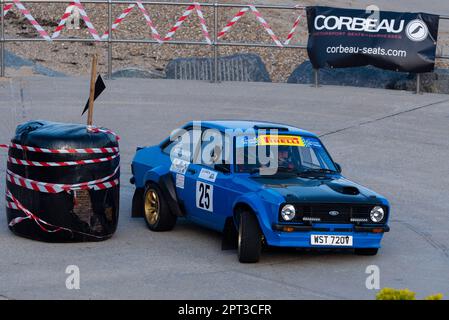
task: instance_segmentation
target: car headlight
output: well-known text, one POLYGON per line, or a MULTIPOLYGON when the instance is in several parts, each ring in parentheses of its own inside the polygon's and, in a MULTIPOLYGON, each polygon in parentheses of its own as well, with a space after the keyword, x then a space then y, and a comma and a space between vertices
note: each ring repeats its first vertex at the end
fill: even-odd
POLYGON ((295 216, 296 213, 295 208, 293 205, 289 204, 286 205, 285 204, 281 211, 281 215, 284 221, 291 221, 295 216))
POLYGON ((377 223, 383 220, 385 213, 383 208, 379 206, 375 206, 371 211, 370 213, 370 217, 371 221, 377 223))

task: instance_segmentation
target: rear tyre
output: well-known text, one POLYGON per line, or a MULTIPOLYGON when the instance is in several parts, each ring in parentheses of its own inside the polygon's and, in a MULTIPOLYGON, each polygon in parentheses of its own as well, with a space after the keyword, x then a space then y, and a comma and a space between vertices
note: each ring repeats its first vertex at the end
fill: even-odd
POLYGON ((252 212, 243 211, 240 215, 240 220, 238 232, 238 258, 241 263, 255 263, 259 261, 261 253, 262 245, 262 240, 263 236, 256 216, 252 212))
POLYGON ((378 248, 356 248, 354 251, 354 252, 356 255, 369 256, 373 256, 377 254, 378 252, 378 248))
POLYGON ((159 187, 155 184, 152 183, 147 185, 143 198, 144 216, 145 221, 149 229, 153 231, 167 231, 172 230, 176 223, 177 217, 173 215, 170 211, 168 206, 161 192, 159 187))

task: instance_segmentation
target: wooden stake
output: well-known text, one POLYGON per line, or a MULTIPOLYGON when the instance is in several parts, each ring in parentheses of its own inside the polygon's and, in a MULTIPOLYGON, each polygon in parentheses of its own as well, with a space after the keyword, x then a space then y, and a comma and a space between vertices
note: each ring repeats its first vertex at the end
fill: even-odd
POLYGON ((93 119, 94 101, 95 89, 95 85, 97 74, 97 61, 98 57, 96 53, 93 55, 92 62, 91 78, 90 85, 90 92, 88 110, 87 125, 92 127, 93 123, 93 119))

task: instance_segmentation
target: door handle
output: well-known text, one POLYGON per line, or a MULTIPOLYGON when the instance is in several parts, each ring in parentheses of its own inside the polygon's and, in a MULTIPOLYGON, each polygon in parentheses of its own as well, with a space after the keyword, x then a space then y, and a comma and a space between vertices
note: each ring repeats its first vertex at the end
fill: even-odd
POLYGON ((193 175, 194 173, 195 175, 196 171, 195 169, 188 168, 190 169, 187 169, 187 172, 193 175))

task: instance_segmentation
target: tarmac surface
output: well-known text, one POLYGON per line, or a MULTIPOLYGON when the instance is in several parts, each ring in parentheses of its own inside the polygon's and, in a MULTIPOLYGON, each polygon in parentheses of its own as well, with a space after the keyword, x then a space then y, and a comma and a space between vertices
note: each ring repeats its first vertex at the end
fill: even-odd
MULTIPOLYGON (((380 287, 408 288, 417 292, 417 298, 440 292, 449 298, 449 138, 449 95, 417 95, 407 92, 360 88, 327 86, 318 88, 302 85, 251 83, 227 83, 215 84, 191 81, 122 79, 107 82, 107 89, 95 105, 94 123, 112 129, 121 135, 122 177, 120 221, 117 232, 109 241, 94 243, 52 244, 33 241, 15 236, 8 230, 4 210, 4 196, 0 197, 0 263, 0 299, 109 299, 114 298, 179 299, 374 299, 376 292, 365 287, 367 265, 375 265, 380 268, 380 287), (235 251, 221 251, 221 234, 181 221, 172 232, 154 233, 148 230, 143 219, 131 219, 130 214, 133 186, 129 184, 131 160, 136 146, 156 144, 186 121, 217 118, 267 120, 291 124, 319 134, 336 161, 342 165, 345 176, 379 192, 388 198, 392 204, 391 231, 385 235, 382 248, 376 257, 355 256, 351 253, 269 249, 258 264, 239 264, 235 251), (67 265, 78 265, 81 275, 80 290, 68 290, 65 286, 67 265)), ((0 143, 7 143, 19 122, 34 119, 82 123, 86 120, 80 117, 88 92, 88 80, 84 78, 49 78, 36 76, 0 80, 0 143)), ((4 190, 6 152, 0 150, 0 190, 4 190)))

